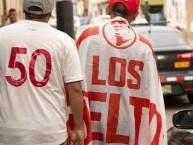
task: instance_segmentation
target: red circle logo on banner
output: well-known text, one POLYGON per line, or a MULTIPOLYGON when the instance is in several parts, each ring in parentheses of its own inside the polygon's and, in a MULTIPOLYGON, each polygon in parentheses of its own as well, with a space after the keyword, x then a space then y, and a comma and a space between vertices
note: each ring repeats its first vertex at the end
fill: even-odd
POLYGON ((136 34, 134 30, 129 26, 128 25, 125 21, 121 20, 123 21, 114 20, 116 21, 111 21, 111 22, 104 25, 102 30, 103 36, 107 43, 111 46, 118 49, 125 49, 130 47, 135 43, 136 39, 136 34), (110 27, 107 27, 108 26, 110 27))

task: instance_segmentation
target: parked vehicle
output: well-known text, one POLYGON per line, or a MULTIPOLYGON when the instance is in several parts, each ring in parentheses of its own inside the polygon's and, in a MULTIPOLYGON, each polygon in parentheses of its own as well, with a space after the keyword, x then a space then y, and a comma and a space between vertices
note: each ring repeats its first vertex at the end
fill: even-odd
POLYGON ((180 95, 187 94, 190 102, 193 103, 193 49, 189 44, 182 34, 182 33, 177 30, 176 29, 165 26, 141 26, 139 27, 134 27, 135 30, 140 33, 148 39, 149 39, 151 43, 153 46, 155 53, 155 58, 157 62, 158 70, 159 74, 161 78, 161 81, 163 92, 165 96, 172 95, 180 95))
POLYGON ((148 21, 146 20, 144 15, 140 15, 136 17, 138 18, 134 19, 136 20, 132 22, 131 25, 134 26, 142 26, 149 25, 148 21))
POLYGON ((168 145, 193 145, 193 114, 193 110, 183 110, 178 112, 173 115, 173 123, 175 127, 171 127, 168 131, 168 145))

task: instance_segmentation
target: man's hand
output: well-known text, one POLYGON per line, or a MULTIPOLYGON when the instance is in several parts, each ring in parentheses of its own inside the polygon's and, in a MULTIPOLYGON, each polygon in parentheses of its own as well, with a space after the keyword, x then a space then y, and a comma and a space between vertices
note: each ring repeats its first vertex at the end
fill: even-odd
POLYGON ((71 137, 72 145, 84 145, 85 133, 84 129, 83 112, 83 98, 81 89, 81 85, 80 82, 74 82, 72 83, 68 83, 67 86, 69 95, 70 105, 72 111, 74 124, 74 128, 72 132, 71 137))
POLYGON ((71 141, 72 143, 70 144, 75 145, 84 145, 85 133, 84 129, 74 129, 72 132, 71 137, 71 141))

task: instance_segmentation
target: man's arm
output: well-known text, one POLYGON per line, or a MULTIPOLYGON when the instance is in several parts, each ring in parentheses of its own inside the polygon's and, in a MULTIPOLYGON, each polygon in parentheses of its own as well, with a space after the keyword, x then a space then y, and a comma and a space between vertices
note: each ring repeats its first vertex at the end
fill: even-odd
POLYGON ((72 83, 68 83, 67 85, 69 96, 70 104, 73 116, 74 122, 74 128, 80 129, 78 128, 82 129, 83 125, 83 97, 81 91, 81 86, 80 82, 74 82, 72 83))
POLYGON ((85 133, 84 129, 83 114, 83 97, 81 91, 81 86, 80 82, 71 82, 73 83, 68 83, 67 86, 69 97, 70 102, 70 106, 72 111, 74 123, 74 128, 71 135, 71 139, 73 144, 82 145, 84 144, 85 133))

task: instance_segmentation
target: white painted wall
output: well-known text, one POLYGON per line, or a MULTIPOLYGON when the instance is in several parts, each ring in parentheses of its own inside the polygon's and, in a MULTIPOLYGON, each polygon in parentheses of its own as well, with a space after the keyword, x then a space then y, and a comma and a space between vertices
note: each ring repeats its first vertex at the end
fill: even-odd
POLYGON ((174 27, 179 26, 184 29, 188 28, 187 27, 187 0, 167 0, 166 3, 166 16, 168 21, 170 22, 169 25, 174 26, 174 27))

